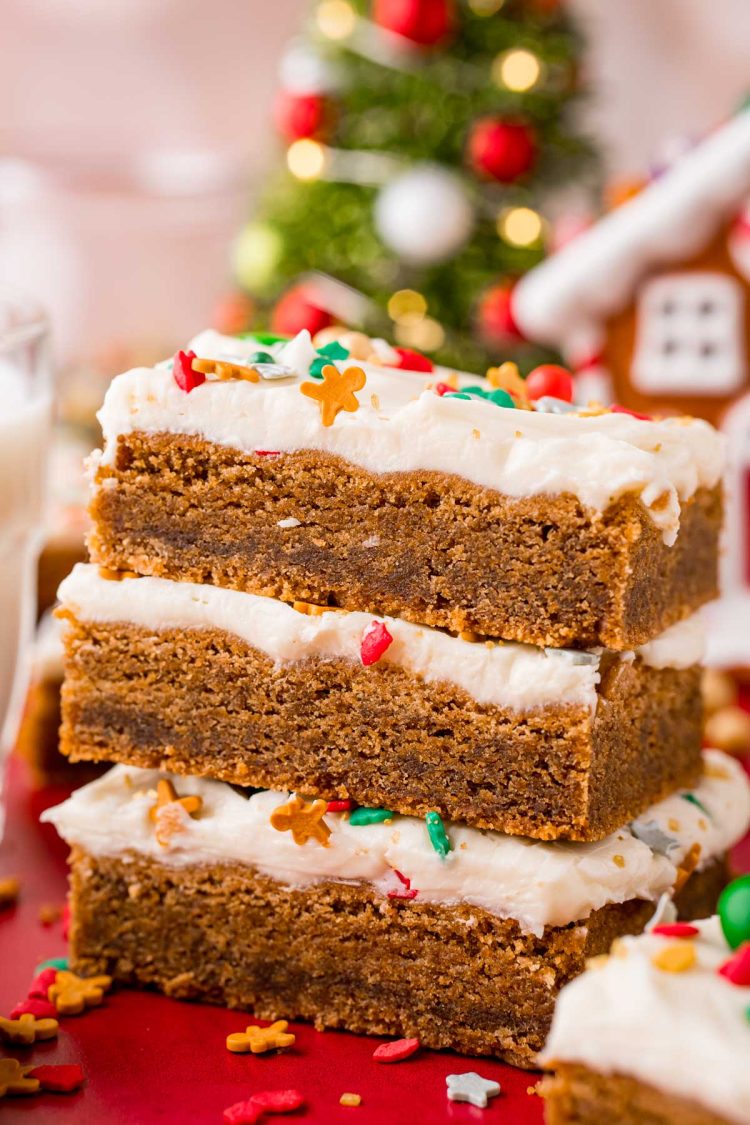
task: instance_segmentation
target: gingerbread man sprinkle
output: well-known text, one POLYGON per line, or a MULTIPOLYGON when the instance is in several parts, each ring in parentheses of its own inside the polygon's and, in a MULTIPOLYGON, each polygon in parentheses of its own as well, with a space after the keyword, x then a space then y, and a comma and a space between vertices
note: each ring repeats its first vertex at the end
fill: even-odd
POLYGON ((349 367, 342 373, 334 366, 329 364, 322 368, 322 382, 301 383, 300 390, 303 394, 319 403, 322 422, 325 427, 331 427, 339 411, 356 412, 360 405, 354 393, 365 386, 366 378, 364 371, 358 367, 349 367))
POLYGON ((171 781, 162 778, 157 785, 157 802, 149 811, 150 820, 156 825, 155 835, 158 842, 165 847, 170 843, 172 836, 183 829, 183 811, 193 818, 199 813, 202 807, 202 797, 193 795, 180 797, 177 793, 171 781))
POLYGON ((288 1022, 284 1020, 279 1020, 264 1028, 252 1025, 247 1027, 245 1031, 230 1034, 226 1040, 227 1049, 234 1053, 246 1053, 259 1054, 276 1049, 282 1049, 293 1045, 295 1041, 295 1034, 287 1032, 288 1022))
POLYGON ((323 817, 327 810, 327 802, 321 799, 309 802, 296 795, 274 810, 270 818, 271 826, 280 831, 291 831, 295 844, 302 846, 309 840, 314 839, 322 846, 328 846, 330 830, 323 817))
POLYGON ((0 1040, 15 1045, 30 1045, 37 1041, 48 1040, 57 1036, 59 1025, 57 1020, 52 1018, 45 1018, 37 1019, 32 1013, 24 1013, 17 1019, 9 1019, 0 1017, 0 1040))
POLYGON ((39 1080, 27 1077, 28 1073, 33 1067, 21 1065, 15 1058, 2 1058, 0 1062, 0 1098, 10 1094, 33 1094, 39 1091, 40 1085, 39 1080))
POLYGON ((242 380, 256 383, 260 381, 259 373, 251 367, 227 361, 221 361, 196 357, 192 361, 192 370, 202 374, 215 374, 221 381, 236 380, 242 380))
POLYGON ((58 971, 54 983, 48 988, 48 998, 61 1015, 70 1016, 80 1014, 85 1008, 97 1006, 102 1002, 104 993, 111 987, 112 979, 109 975, 101 975, 84 979, 69 971, 58 971))

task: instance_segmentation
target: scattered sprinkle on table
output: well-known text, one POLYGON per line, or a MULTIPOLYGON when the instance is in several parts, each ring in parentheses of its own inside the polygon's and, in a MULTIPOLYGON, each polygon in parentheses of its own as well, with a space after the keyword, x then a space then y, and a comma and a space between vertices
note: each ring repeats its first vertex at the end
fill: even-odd
POLYGON ((47 903, 40 905, 38 912, 38 919, 42 926, 49 927, 59 921, 62 915, 62 907, 55 904, 47 903))
POLYGON ((28 1077, 39 1081, 42 1091, 68 1093, 80 1088, 85 1079, 84 1072, 78 1064, 50 1064, 34 1067, 28 1071, 28 1077))
POLYGON ((69 971, 58 971, 54 982, 48 990, 48 999, 53 1003, 60 1014, 68 1016, 80 1014, 87 1008, 97 1006, 102 1003, 104 993, 111 987, 112 977, 103 974, 89 978, 82 978, 69 971))
POLYGON ((9 1094, 34 1094, 40 1090, 40 1080, 28 1077, 29 1072, 32 1068, 28 1066, 23 1066, 14 1058, 2 1058, 0 1062, 0 1098, 4 1097, 9 1094))
POLYGON ((342 1094, 339 1100, 339 1104, 346 1107, 358 1107, 361 1103, 362 1099, 360 1094, 349 1092, 347 1092, 342 1094))
POLYGON ((16 877, 6 877, 0 880, 0 908, 9 906, 15 903, 19 897, 21 886, 20 880, 16 877))
POLYGON ((25 1046, 30 1045, 38 1041, 51 1039, 57 1037, 59 1026, 58 1021, 53 1018, 47 1018, 37 1019, 32 1013, 26 1013, 15 1019, 0 1018, 0 1041, 10 1044, 25 1046))
POLYGON ((287 1032, 288 1022, 284 1020, 279 1020, 264 1028, 254 1025, 248 1026, 244 1032, 231 1033, 226 1040, 226 1048, 233 1053, 245 1053, 260 1054, 272 1050, 282 1049, 293 1045, 295 1041, 295 1034, 287 1032))
POLYGON ((417 1038, 404 1038, 390 1042, 382 1044, 375 1049, 372 1056, 373 1060, 380 1063, 394 1063, 402 1061, 412 1056, 419 1050, 420 1042, 417 1038))
POLYGON ((466 1072, 461 1074, 453 1074, 446 1076, 447 1097, 450 1101, 459 1102, 466 1102, 478 1108, 486 1108, 489 1099, 500 1094, 502 1088, 498 1082, 484 1078, 476 1072, 466 1072))
POLYGON ((224 1110, 223 1119, 226 1125, 253 1125, 265 1114, 284 1114, 293 1112, 304 1105, 304 1099, 299 1091, 292 1089, 275 1091, 262 1091, 254 1093, 247 1101, 238 1102, 224 1110))

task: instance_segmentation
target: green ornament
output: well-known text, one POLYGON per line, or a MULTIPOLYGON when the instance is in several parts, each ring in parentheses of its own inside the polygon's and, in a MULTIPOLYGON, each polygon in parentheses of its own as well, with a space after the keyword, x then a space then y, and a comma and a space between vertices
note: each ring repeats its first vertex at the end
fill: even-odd
POLYGON ((709 820, 714 820, 710 812, 695 794, 691 792, 681 793, 681 797, 688 802, 700 809, 709 820))
POLYGON ((314 378, 318 379, 322 379, 323 368, 330 365, 331 362, 329 358, 321 356, 313 360, 309 368, 309 375, 314 378))
POLYGON ((445 830, 442 818, 438 812, 433 811, 426 814, 425 820, 430 841, 435 851, 444 859, 452 849, 451 842, 445 830))
POLYGON ((456 399, 471 400, 472 395, 462 392, 451 392, 441 396, 445 399, 456 399))
POLYGON ((745 942, 750 940, 750 874, 746 874, 732 881, 722 892, 718 900, 718 913, 724 935, 731 949, 736 949, 745 942))
POLYGON ((487 398, 488 396, 487 392, 481 387, 477 385, 472 385, 462 388, 461 394, 481 398, 487 398))
POLYGON ((248 357, 247 362, 248 365, 259 363, 275 363, 276 361, 271 353, 264 351, 258 351, 253 353, 248 357))
POLYGON ((330 359, 345 359, 349 357, 350 351, 337 341, 333 341, 317 349, 319 355, 328 357, 330 359))
POLYGON ((349 820, 350 824, 354 826, 365 826, 378 823, 382 823, 392 819, 394 815, 392 811, 385 809, 358 808, 351 813, 349 820))
POLYGON ((497 388, 490 392, 488 396, 488 400, 499 406, 509 408, 515 409, 515 403, 509 392, 501 388, 497 388))
POLYGON ((49 968, 53 968, 58 971, 67 971, 69 968, 69 962, 68 958, 62 957, 57 957, 45 960, 38 964, 33 972, 35 976, 44 970, 49 968))

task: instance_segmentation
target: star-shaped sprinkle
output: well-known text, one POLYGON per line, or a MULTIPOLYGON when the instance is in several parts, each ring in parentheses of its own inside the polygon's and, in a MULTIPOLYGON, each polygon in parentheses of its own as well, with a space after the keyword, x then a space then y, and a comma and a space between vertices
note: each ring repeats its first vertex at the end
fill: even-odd
POLYGON ((192 817, 196 816, 202 808, 202 797, 194 795, 180 797, 174 787, 171 781, 162 778, 157 785, 157 803, 149 810, 149 818, 156 826, 155 834, 158 842, 163 846, 167 846, 175 832, 183 828, 181 813, 177 813, 177 809, 181 808, 192 817))
POLYGON ((15 1058, 2 1058, 0 1062, 0 1098, 10 1094, 35 1094, 40 1088, 39 1080, 28 1077, 29 1072, 32 1068, 28 1066, 22 1066, 15 1058))
POLYGON ((366 376, 360 367, 349 367, 342 373, 334 366, 330 364, 322 369, 322 382, 302 383, 299 388, 303 394, 319 403, 322 422, 325 427, 331 426, 340 411, 356 412, 360 405, 354 393, 365 386, 366 376))
POLYGON ((501 1091, 501 1087, 498 1082, 481 1077, 477 1072, 467 1072, 460 1074, 453 1074, 446 1076, 447 1096, 449 1100, 456 1102, 466 1102, 479 1108, 486 1108, 489 1098, 497 1096, 501 1091))
POLYGON ((323 800, 307 802, 296 794, 272 812, 270 819, 271 826, 280 831, 291 831, 294 843, 301 846, 313 839, 323 846, 328 846, 330 830, 323 817, 327 810, 327 802, 323 800))
POLYGON ((11 1019, 0 1017, 0 1041, 17 1045, 30 1045, 37 1041, 55 1038, 58 1032, 58 1021, 53 1018, 38 1018, 30 1013, 24 1013, 16 1019, 11 1019))
POLYGON ((630 826, 631 833, 640 841, 650 848, 655 853, 665 856, 678 845, 678 841, 663 831, 655 820, 650 819, 645 821, 641 820, 633 821, 630 826))
POLYGON ((233 1053, 244 1053, 261 1054, 274 1049, 281 1049, 291 1046, 295 1041, 295 1035, 287 1032, 288 1022, 284 1020, 279 1020, 264 1028, 252 1025, 247 1027, 245 1031, 230 1034, 226 1040, 226 1048, 233 1053))
POLYGON ((48 990, 48 999, 53 1003, 60 1014, 70 1016, 83 1012, 85 1008, 97 1006, 102 1002, 104 993, 111 987, 112 977, 103 974, 89 978, 82 978, 70 971, 57 971, 55 982, 48 990))

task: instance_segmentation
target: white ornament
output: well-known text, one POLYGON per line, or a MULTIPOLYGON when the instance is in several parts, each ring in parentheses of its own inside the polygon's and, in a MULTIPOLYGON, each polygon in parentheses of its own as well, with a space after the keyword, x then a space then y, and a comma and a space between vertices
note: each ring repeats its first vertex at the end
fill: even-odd
POLYGON ((375 226, 383 242, 402 259, 415 264, 433 264, 447 259, 465 244, 473 229, 475 217, 471 204, 459 177, 437 165, 423 164, 397 176, 380 191, 375 204, 375 226))

